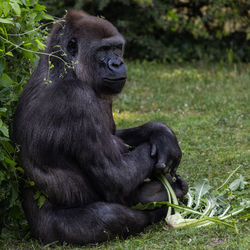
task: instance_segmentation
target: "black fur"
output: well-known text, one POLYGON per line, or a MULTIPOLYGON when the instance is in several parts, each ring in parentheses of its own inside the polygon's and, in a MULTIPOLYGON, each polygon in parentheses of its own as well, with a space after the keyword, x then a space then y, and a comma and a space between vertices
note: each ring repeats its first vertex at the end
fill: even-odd
MULTIPOLYGON (((181 151, 174 133, 164 124, 151 122, 136 128, 121 130, 116 130, 112 114, 112 96, 120 92, 125 84, 126 76, 126 70, 122 58, 124 46, 124 40, 113 25, 102 19, 90 16, 82 12, 69 11, 65 20, 55 25, 48 40, 47 53, 54 53, 50 56, 41 56, 39 64, 25 88, 19 100, 14 123, 14 141, 21 146, 20 157, 21 163, 27 177, 35 182, 35 187, 23 187, 22 191, 23 199, 23 207, 34 236, 45 242, 55 241, 82 244, 105 241, 117 235, 124 236, 140 232, 148 225, 159 221, 166 215, 166 208, 149 211, 138 211, 129 207, 140 202, 158 201, 167 199, 166 194, 160 183, 155 180, 145 184, 144 179, 152 176, 154 171, 163 169, 165 164, 174 177, 181 158, 181 151), (44 205, 39 209, 37 203, 32 196, 38 191, 43 191, 48 196, 44 205), (129 151, 126 144, 137 147, 133 150, 129 151)), ((183 196, 187 191, 186 182, 178 177, 179 184, 172 184, 178 196, 183 196)))

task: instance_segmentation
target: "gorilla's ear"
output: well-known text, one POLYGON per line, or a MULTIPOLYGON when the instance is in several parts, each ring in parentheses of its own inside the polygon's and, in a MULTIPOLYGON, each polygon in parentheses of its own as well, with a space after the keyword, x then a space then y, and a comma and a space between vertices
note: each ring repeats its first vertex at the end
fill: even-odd
POLYGON ((73 24, 79 20, 85 17, 89 16, 86 12, 82 11, 73 10, 69 10, 68 12, 67 10, 67 13, 65 17, 66 22, 68 22, 72 24, 73 24))

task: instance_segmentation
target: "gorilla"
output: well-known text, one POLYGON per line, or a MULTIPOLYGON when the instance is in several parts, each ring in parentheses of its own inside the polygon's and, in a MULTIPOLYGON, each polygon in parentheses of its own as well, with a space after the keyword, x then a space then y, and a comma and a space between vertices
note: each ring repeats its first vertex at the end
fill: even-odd
POLYGON ((155 177, 156 172, 166 173, 178 197, 184 196, 188 189, 186 181, 175 173, 181 158, 181 151, 175 134, 168 126, 157 122, 150 122, 135 128, 117 130, 112 116, 112 98, 122 91, 126 81, 126 67, 123 60, 125 40, 115 27, 106 20, 89 15, 84 12, 72 10, 67 13, 65 18, 55 24, 48 38, 46 53, 40 57, 39 63, 19 99, 15 115, 13 129, 13 141, 20 146, 19 158, 26 178, 34 182, 33 186, 21 185, 22 204, 33 236, 45 243, 56 241, 60 243, 84 244, 105 241, 118 236, 124 237, 141 232, 147 226, 166 217, 167 207, 141 211, 131 208, 134 204, 167 200, 167 196, 162 184, 155 177), (40 208, 33 196, 38 192, 46 193, 46 200, 40 208))

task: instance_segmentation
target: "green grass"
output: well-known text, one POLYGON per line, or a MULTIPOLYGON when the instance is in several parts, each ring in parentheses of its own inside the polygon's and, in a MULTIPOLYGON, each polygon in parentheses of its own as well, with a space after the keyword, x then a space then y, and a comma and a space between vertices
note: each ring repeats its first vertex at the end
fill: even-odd
MULTIPOLYGON (((125 128, 139 125, 148 121, 157 121, 166 123, 174 130, 179 140, 183 153, 183 157, 178 172, 185 177, 191 185, 197 181, 207 178, 212 185, 218 187, 236 167, 242 166, 237 173, 249 178, 250 174, 249 161, 249 127, 250 121, 249 117, 250 69, 249 65, 234 65, 230 67, 219 65, 205 65, 201 64, 176 66, 151 63, 128 63, 128 78, 127 85, 122 93, 115 101, 113 109, 115 119, 118 128, 125 128)), ((212 249, 249 249, 250 241, 249 224, 242 221, 239 225, 239 235, 228 229, 218 225, 205 228, 180 230, 164 229, 164 222, 148 227, 145 232, 125 240, 118 239, 102 244, 88 246, 83 249, 212 249)), ((44 247, 34 240, 26 240, 20 241, 11 239, 2 243, 1 249, 39 249, 44 247)), ((64 246, 59 249, 72 249, 72 246, 64 246)))

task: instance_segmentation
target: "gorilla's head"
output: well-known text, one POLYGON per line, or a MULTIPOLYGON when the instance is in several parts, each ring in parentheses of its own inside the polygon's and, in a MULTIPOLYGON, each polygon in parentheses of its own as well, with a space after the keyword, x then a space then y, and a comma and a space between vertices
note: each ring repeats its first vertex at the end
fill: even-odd
POLYGON ((55 24, 48 41, 47 52, 57 56, 50 56, 58 76, 58 72, 62 66, 63 61, 73 65, 72 70, 65 70, 63 77, 72 77, 76 78, 82 82, 82 84, 87 84, 94 88, 97 93, 107 95, 111 95, 120 93, 126 81, 126 67, 123 60, 123 56, 125 41, 121 34, 118 31, 111 23, 101 18, 91 16, 83 12, 70 10, 67 14, 64 21, 59 22, 55 24), (56 57, 60 57, 62 60, 56 57))

